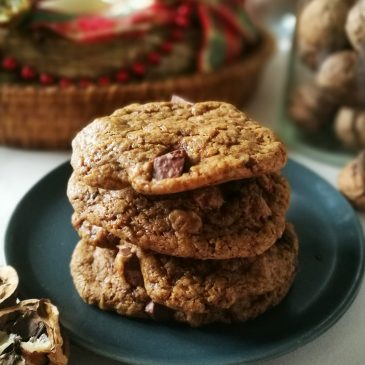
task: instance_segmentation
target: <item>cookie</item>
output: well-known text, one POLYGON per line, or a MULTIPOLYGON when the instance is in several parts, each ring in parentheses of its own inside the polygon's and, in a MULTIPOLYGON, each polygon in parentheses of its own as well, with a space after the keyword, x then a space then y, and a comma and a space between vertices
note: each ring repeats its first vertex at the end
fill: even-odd
POLYGON ((81 240, 76 247, 72 256, 71 265, 71 272, 76 289, 81 297, 86 303, 95 305, 104 310, 111 310, 123 315, 146 318, 162 321, 174 320, 187 323, 194 326, 215 322, 245 321, 254 318, 280 302, 287 293, 294 279, 296 266, 297 240, 290 226, 278 244, 277 253, 267 254, 267 259, 259 261, 266 269, 256 267, 253 263, 249 264, 250 259, 237 259, 211 263, 207 260, 203 263, 189 259, 179 268, 180 260, 146 252, 128 243, 123 243, 118 250, 105 249, 93 246, 85 240, 81 240), (175 277, 177 272, 188 269, 174 285, 175 299, 167 300, 161 300, 164 304, 158 303, 149 297, 148 292, 155 292, 153 296, 160 297, 163 292, 160 285, 152 291, 151 275, 156 272, 155 267, 163 268, 157 263, 161 260, 171 260, 167 266, 171 268, 162 274, 162 278, 175 277), (266 275, 259 277, 269 282, 264 290, 265 284, 261 283, 261 290, 252 287, 254 283, 248 279, 250 271, 254 275, 256 270, 267 271, 266 275), (233 270, 228 268, 231 262, 237 267, 239 261, 245 277, 239 279, 233 270), (243 282, 246 277, 248 281, 243 293, 239 292, 239 280, 243 282), (193 284, 194 277, 188 277, 196 270, 198 286, 193 284), (151 255, 158 257, 156 263, 152 265, 151 255), (187 296, 191 299, 187 304, 181 305, 187 296), (204 270, 208 270, 211 274, 205 279, 204 270), (205 267, 202 270, 193 267, 201 264, 205 267), (145 277, 149 266, 153 273, 145 277), (178 294, 182 287, 187 293, 178 294), (211 279, 215 280, 214 285, 208 285, 211 279), (196 305, 192 299, 194 296, 198 299, 196 305), (174 302, 180 297, 179 306, 174 302), (148 284, 147 291, 144 286, 144 282, 148 284), (277 271, 274 269, 277 258, 277 271), (200 291, 205 286, 206 292, 200 291), (168 308, 167 303, 174 306, 168 308), (221 273, 219 268, 225 268, 221 273), (190 286, 184 287, 184 282, 190 286), (251 292, 246 288, 251 286, 251 292), (220 287, 222 292, 216 291, 220 287), (200 306, 204 301, 204 307, 200 306))
POLYGON ((196 260, 156 254, 150 251, 140 250, 137 254, 140 260, 140 265, 146 290, 153 301, 183 312, 205 313, 218 310, 228 310, 247 298, 256 297, 274 291, 290 282, 296 270, 296 264, 298 252, 298 241, 292 226, 288 224, 282 237, 268 250, 262 254, 251 258, 241 258, 226 260, 196 260))
MULTIPOLYGON (((74 209, 73 224, 82 236, 91 236, 93 242, 101 246, 110 246, 110 240, 95 227, 91 233, 88 223, 104 228, 114 235, 146 249, 169 255, 202 259, 226 259, 236 257, 254 256, 265 251, 282 235, 285 227, 285 214, 289 206, 290 192, 286 179, 276 173, 249 179, 237 180, 222 184, 180 193, 161 196, 151 196, 136 193, 131 187, 119 190, 108 190, 87 186, 75 172, 70 179, 68 186, 68 196, 74 209)), ((119 242, 112 242, 112 246, 119 242)))
POLYGON ((272 131, 260 125, 230 104, 212 101, 193 104, 165 102, 157 102, 145 104, 133 104, 116 111, 110 116, 97 119, 82 130, 73 141, 72 166, 88 185, 112 189, 119 189, 130 186, 136 191, 143 194, 167 194, 191 190, 228 181, 261 175, 280 170, 285 164, 287 157, 285 148, 272 131))
POLYGON ((99 248, 91 245, 85 241, 81 240, 76 246, 72 255, 70 266, 74 284, 80 296, 86 303, 95 305, 104 310, 113 310, 121 314, 138 317, 146 317, 144 309, 150 300, 144 288, 143 280, 140 275, 141 282, 136 285, 129 284, 125 276, 121 275, 119 271, 115 269, 114 262, 118 251, 99 248))

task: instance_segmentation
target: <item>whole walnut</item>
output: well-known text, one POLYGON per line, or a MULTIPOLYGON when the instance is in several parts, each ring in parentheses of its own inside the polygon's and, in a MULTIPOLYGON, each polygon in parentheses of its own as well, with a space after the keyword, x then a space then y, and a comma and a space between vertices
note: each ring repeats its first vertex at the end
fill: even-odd
POLYGON ((365 109, 358 109, 343 107, 338 112, 335 119, 335 131, 338 138, 344 145, 352 149, 365 148, 365 109))
POLYGON ((347 50, 343 51, 337 52, 327 57, 320 67, 316 76, 316 81, 319 87, 323 88, 325 91, 343 105, 350 106, 358 106, 365 105, 365 63, 363 58, 359 56, 359 54, 351 50, 347 50))
POLYGON ((360 210, 365 210, 365 151, 362 151, 357 157, 349 163, 340 171, 337 182, 340 192, 351 202, 353 206, 360 210))
POLYGON ((326 92, 319 88, 314 84, 304 84, 297 88, 294 92, 289 103, 289 114, 292 121, 305 131, 311 132, 315 132, 323 128, 324 126, 332 121, 336 113, 338 105, 334 99, 326 92))
POLYGON ((348 42, 345 30, 345 24, 348 12, 355 0, 312 0, 304 7, 298 18, 297 37, 297 42, 300 56, 305 63, 312 69, 316 69, 322 61, 329 54, 343 49, 347 46, 348 42))
POLYGON ((347 34, 349 40, 354 49, 362 53, 365 49, 365 29, 364 25, 365 13, 365 0, 360 0, 352 7, 348 14, 348 15, 345 27, 347 34))

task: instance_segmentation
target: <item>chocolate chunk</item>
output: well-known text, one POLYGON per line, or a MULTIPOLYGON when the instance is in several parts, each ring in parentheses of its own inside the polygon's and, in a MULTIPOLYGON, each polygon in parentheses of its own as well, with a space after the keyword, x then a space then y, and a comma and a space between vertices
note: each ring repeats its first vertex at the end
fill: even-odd
POLYGON ((144 286, 143 277, 141 273, 139 260, 135 254, 133 254, 128 257, 124 263, 124 275, 125 279, 130 285, 135 287, 140 286, 144 286))
POLYGON ((152 318, 158 321, 168 321, 173 319, 173 310, 160 304, 159 304, 152 301, 147 304, 145 308, 145 312, 152 318))
POLYGON ((153 162, 153 166, 154 170, 153 173, 153 177, 155 180, 159 180, 181 176, 184 168, 185 161, 187 157, 185 150, 179 149, 166 154, 155 158, 153 162))

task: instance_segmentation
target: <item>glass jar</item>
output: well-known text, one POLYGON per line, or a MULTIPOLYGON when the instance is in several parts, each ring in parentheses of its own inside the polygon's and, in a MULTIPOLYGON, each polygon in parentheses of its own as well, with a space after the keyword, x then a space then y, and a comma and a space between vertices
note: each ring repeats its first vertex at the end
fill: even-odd
POLYGON ((297 20, 289 66, 285 97, 281 114, 279 131, 290 146, 315 158, 338 164, 342 164, 350 158, 358 150, 365 147, 365 0, 308 0, 298 2, 297 20))

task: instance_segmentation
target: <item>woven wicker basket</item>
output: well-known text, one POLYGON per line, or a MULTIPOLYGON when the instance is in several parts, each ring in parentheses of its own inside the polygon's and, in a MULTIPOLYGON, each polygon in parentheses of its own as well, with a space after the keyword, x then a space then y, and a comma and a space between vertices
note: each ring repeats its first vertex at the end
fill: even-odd
POLYGON ((263 67, 274 48, 274 42, 270 35, 264 34, 262 41, 258 47, 240 61, 215 72, 204 74, 199 73, 192 75, 151 82, 103 87, 92 86, 85 89, 74 87, 65 88, 51 87, 25 86, 13 84, 5 84, 0 87, 0 143, 5 144, 33 148, 65 149, 70 147, 70 143, 75 134, 84 126, 96 117, 112 113, 115 109, 134 102, 143 102, 161 100, 170 100, 172 93, 193 101, 216 100, 227 101, 236 105, 241 106, 252 96, 256 88, 263 67))

